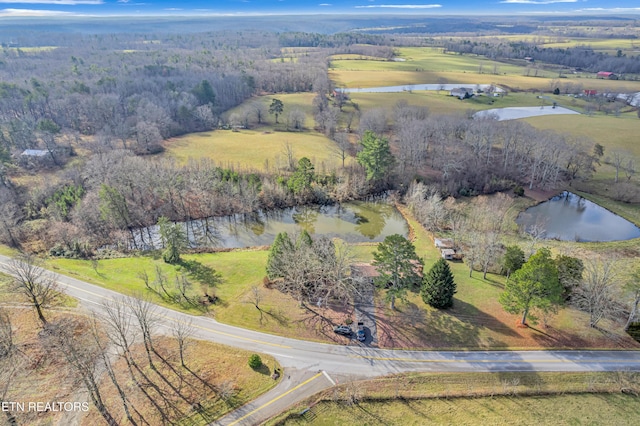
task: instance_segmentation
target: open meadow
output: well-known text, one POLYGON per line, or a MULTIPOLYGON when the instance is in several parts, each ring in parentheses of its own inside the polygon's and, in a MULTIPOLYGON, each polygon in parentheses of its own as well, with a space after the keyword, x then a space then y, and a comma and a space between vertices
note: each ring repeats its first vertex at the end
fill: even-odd
POLYGON ((335 151, 337 145, 331 139, 320 133, 313 130, 314 125, 312 100, 314 95, 310 93, 282 94, 256 97, 229 111, 227 115, 239 113, 255 102, 263 104, 266 111, 273 98, 283 101, 284 109, 276 125, 274 115, 267 115, 262 124, 256 124, 247 129, 223 130, 189 134, 164 141, 165 152, 162 156, 174 159, 183 165, 191 159, 209 158, 223 167, 237 170, 264 171, 266 167, 278 169, 288 167, 286 146, 291 145, 295 158, 308 157, 315 165, 324 162, 327 167, 338 165, 339 159, 335 151), (305 115, 305 122, 303 131, 287 131, 285 124, 288 112, 295 109, 303 111, 305 115))
POLYGON ((640 420, 640 400, 636 395, 620 393, 622 385, 636 390, 639 384, 633 374, 615 373, 467 373, 463 375, 446 373, 418 373, 383 378, 366 381, 348 381, 337 388, 319 394, 304 401, 267 423, 269 425, 296 425, 300 424, 321 425, 350 424, 369 425, 390 424, 414 425, 433 424, 507 424, 524 425, 623 424, 640 420))

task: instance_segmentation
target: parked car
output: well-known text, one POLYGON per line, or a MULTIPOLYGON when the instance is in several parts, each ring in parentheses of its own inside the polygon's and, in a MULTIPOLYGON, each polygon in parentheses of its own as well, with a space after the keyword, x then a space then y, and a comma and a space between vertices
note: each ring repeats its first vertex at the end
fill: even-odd
POLYGON ((335 327, 334 328, 334 332, 337 334, 348 336, 350 336, 351 335, 353 331, 352 330, 349 326, 345 325, 340 325, 335 327))
POLYGON ((358 322, 358 326, 357 330, 356 335, 358 341, 364 341, 366 338, 365 329, 364 331, 364 326, 363 322, 358 322))

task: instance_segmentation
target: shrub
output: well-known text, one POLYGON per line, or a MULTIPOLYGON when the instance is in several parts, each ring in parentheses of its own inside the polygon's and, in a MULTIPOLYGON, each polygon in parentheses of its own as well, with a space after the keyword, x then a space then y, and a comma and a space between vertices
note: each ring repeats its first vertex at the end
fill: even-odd
POLYGON ((523 187, 519 185, 513 189, 515 195, 520 197, 524 195, 525 191, 523 187))
POLYGON ((253 370, 260 368, 262 365, 262 361, 259 355, 255 354, 253 354, 249 357, 248 364, 253 370))

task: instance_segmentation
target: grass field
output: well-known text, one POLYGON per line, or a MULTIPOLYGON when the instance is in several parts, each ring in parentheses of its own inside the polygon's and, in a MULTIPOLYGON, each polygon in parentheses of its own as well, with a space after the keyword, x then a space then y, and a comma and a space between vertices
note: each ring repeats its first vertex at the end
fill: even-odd
POLYGON ((338 164, 338 157, 332 153, 332 148, 336 145, 331 140, 316 132, 273 132, 268 126, 257 129, 243 130, 236 132, 222 130, 210 132, 191 134, 165 141, 166 154, 184 164, 190 159, 209 158, 224 167, 239 170, 264 170, 266 160, 271 167, 284 167, 288 164, 285 148, 286 143, 291 145, 296 158, 307 157, 315 164, 323 161, 327 164, 338 164))
POLYGON ((416 373, 389 377, 360 382, 348 382, 337 389, 333 389, 310 398, 270 421, 269 425, 291 425, 300 424, 325 425, 343 424, 380 425, 461 424, 530 425, 623 424, 640 420, 640 400, 636 396, 619 393, 622 386, 628 386, 632 389, 639 387, 638 377, 632 373, 416 373), (310 413, 301 418, 298 414, 305 408, 310 408, 310 413), (351 403, 353 397, 357 398, 357 403, 351 403))
POLYGON ((287 421, 268 424, 289 425, 308 425, 319 426, 357 424, 362 426, 387 425, 418 426, 426 424, 439 425, 475 425, 480 424, 503 425, 540 425, 548 426, 571 425, 620 425, 640 423, 640 400, 632 395, 616 394, 579 394, 577 395, 535 396, 496 396, 489 398, 448 398, 394 401, 366 401, 353 405, 336 402, 325 401, 315 406, 312 411, 317 416, 312 420, 301 419, 293 417, 287 421))
POLYGON ((284 111, 279 118, 279 124, 275 124, 275 119, 271 114, 264 118, 266 123, 252 129, 240 129, 239 131, 221 130, 192 134, 170 139, 164 142, 166 150, 162 155, 174 159, 183 164, 190 159, 209 158, 224 167, 240 170, 264 170, 267 161, 270 168, 280 168, 288 165, 285 144, 291 144, 296 158, 307 157, 316 165, 323 161, 327 166, 339 164, 338 156, 332 152, 336 142, 313 130, 312 100, 315 95, 310 93, 299 94, 280 94, 255 98, 229 111, 228 115, 241 111, 251 102, 261 102, 267 107, 275 97, 284 103, 284 111), (302 110, 306 114, 305 130, 298 132, 287 132, 285 124, 287 113, 295 108, 302 110))
POLYGON ((563 79, 558 79, 558 73, 539 69, 536 77, 534 69, 527 71, 526 66, 516 65, 489 60, 481 56, 443 53, 441 49, 431 48, 399 48, 399 56, 407 60, 402 62, 371 60, 332 60, 329 76, 340 87, 348 87, 357 88, 398 85, 447 82, 465 84, 496 84, 505 86, 513 90, 541 90, 550 91, 550 82, 556 78, 563 84, 570 83, 582 85, 584 89, 595 89, 599 91, 624 92, 630 93, 640 91, 640 81, 612 81, 597 79, 590 73, 566 75, 563 79))

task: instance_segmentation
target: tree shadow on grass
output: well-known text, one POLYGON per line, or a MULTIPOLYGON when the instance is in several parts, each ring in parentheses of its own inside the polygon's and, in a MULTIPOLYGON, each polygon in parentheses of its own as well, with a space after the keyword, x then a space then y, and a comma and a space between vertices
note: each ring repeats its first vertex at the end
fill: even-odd
POLYGON ((378 337, 382 346, 387 347, 430 348, 451 348, 488 347, 504 347, 505 343, 491 337, 484 336, 481 332, 482 327, 498 333, 509 336, 518 336, 513 330, 495 318, 466 303, 455 300, 453 309, 443 310, 428 309, 410 302, 404 303, 398 306, 396 311, 381 318, 377 321, 378 337))
POLYGON ((384 419, 372 412, 368 410, 361 405, 359 404, 355 404, 355 408, 356 407, 367 415, 376 420, 376 424, 381 425, 389 425, 389 423, 385 422, 384 419))
POLYGON ((480 310, 475 306, 455 298, 453 308, 446 310, 445 312, 456 318, 461 322, 476 327, 481 327, 506 336, 513 337, 519 336, 513 329, 512 327, 486 312, 480 310))
POLYGON ((214 287, 223 282, 221 274, 214 269, 195 260, 181 260, 179 265, 186 270, 188 275, 202 284, 208 287, 214 287))
POLYGON ((269 367, 265 364, 264 363, 259 366, 261 367, 253 368, 254 371, 264 375, 271 375, 271 371, 269 367))

